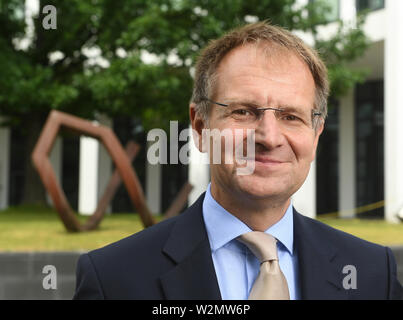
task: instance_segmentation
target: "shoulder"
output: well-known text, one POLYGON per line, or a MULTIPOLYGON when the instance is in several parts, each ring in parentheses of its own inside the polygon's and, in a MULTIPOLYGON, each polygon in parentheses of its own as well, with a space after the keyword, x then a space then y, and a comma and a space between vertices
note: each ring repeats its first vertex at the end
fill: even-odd
POLYGON ((295 226, 294 233, 296 246, 305 249, 297 254, 305 255, 310 258, 316 257, 319 259, 324 256, 327 259, 321 261, 327 261, 332 264, 321 264, 321 268, 329 267, 326 272, 337 272, 337 279, 345 276, 346 266, 352 269, 358 276, 358 284, 359 290, 354 290, 349 293, 350 298, 359 299, 398 299, 402 294, 402 289, 397 279, 397 268, 395 259, 390 248, 374 243, 365 240, 329 226, 319 221, 301 215, 294 210, 294 221, 295 226))
POLYGON ((75 299, 128 299, 161 298, 161 293, 156 281, 160 275, 164 273, 172 267, 172 261, 165 256, 162 249, 172 227, 180 217, 176 217, 168 219, 135 234, 101 248, 82 254, 77 263, 77 284, 76 288, 75 299))
POLYGON ((76 277, 77 278, 76 285, 75 299, 132 299, 161 298, 162 294, 157 282, 158 277, 172 267, 172 262, 164 255, 162 250, 165 240, 168 236, 172 227, 180 217, 175 217, 159 223, 133 235, 101 248, 82 254, 77 262, 76 277))
POLYGON ((180 242, 175 249, 185 246, 194 233, 201 229, 200 224, 201 199, 179 215, 160 222, 135 234, 103 247, 81 255, 77 265, 77 283, 76 298, 83 298, 87 297, 128 299, 162 298, 163 294, 158 279, 165 274, 175 266, 175 262, 167 252, 167 245, 174 239, 180 238, 180 242))

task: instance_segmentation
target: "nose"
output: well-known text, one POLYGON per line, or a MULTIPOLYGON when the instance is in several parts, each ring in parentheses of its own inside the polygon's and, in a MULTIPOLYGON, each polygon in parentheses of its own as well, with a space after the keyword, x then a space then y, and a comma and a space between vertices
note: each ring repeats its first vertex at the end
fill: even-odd
POLYGON ((282 130, 273 110, 266 110, 262 115, 255 129, 255 140, 256 144, 260 144, 270 150, 281 146, 284 142, 285 137, 284 136, 282 130))

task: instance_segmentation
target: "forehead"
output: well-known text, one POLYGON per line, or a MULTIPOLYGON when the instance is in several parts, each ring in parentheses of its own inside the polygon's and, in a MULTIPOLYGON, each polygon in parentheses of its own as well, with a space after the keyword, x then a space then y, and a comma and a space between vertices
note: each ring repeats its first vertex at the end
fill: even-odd
POLYGON ((236 48, 229 52, 222 60, 217 69, 217 77, 215 87, 215 96, 219 98, 229 98, 233 99, 242 98, 255 101, 262 104, 305 105, 309 108, 313 106, 315 94, 315 84, 311 73, 306 63, 295 54, 287 49, 259 44, 248 44, 236 48))

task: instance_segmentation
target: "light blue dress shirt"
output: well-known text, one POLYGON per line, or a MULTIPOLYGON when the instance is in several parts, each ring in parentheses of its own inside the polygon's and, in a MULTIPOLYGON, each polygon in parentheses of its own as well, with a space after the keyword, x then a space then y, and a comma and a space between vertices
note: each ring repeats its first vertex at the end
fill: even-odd
MULTIPOLYGON (((243 244, 236 240, 237 237, 252 230, 245 224, 218 204, 212 196, 209 183, 203 203, 203 215, 210 244, 214 266, 216 273, 222 299, 227 300, 246 300, 254 282, 259 272, 260 264, 258 260, 248 248, 243 244)), ((298 264, 296 254, 293 249, 293 213, 291 202, 283 217, 275 224, 265 231, 278 239, 277 246, 280 267, 287 280, 291 300, 296 300, 300 298, 298 282, 298 264)))

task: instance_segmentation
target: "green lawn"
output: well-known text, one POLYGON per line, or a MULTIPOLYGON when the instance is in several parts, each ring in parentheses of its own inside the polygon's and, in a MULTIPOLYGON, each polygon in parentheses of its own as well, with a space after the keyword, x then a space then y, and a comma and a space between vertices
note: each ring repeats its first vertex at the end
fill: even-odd
MULTIPOLYGON (((0 212, 0 251, 74 251, 78 250, 85 251, 98 248, 142 230, 142 224, 137 214, 117 214, 107 215, 102 222, 98 230, 84 233, 67 233, 56 212, 51 209, 29 207, 19 208, 12 208, 0 212)), ((319 220, 336 228, 370 241, 385 245, 403 245, 403 224, 390 224, 382 221, 352 219, 346 220, 331 218, 323 218, 319 220)), ((79 218, 85 221, 85 216, 79 218)))
POLYGON ((399 246, 403 245, 403 223, 396 224, 388 223, 383 220, 365 219, 347 219, 327 218, 319 219, 319 220, 335 228, 349 233, 366 240, 380 244, 390 246, 399 246))
MULTIPOLYGON (((139 231, 143 228, 138 215, 132 214, 115 214, 105 216, 99 228, 94 231, 82 233, 70 233, 66 231, 56 212, 50 209, 36 208, 13 208, 0 212, 0 251, 53 251, 88 250, 98 248, 128 236, 139 231)), ((86 219, 85 217, 79 217, 82 221, 86 219)))

